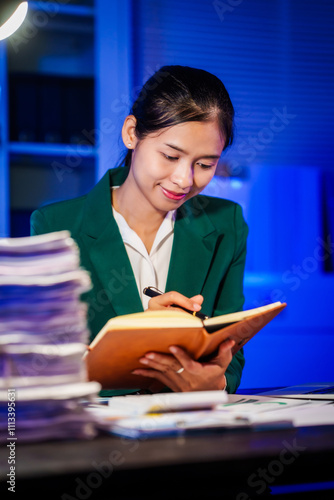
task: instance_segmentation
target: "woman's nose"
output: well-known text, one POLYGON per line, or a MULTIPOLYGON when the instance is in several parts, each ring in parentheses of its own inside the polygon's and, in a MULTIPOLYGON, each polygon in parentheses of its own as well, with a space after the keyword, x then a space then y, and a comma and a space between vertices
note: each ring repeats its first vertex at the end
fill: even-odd
POLYGON ((172 173, 171 178, 172 182, 180 187, 180 188, 185 189, 192 186, 193 182, 193 169, 191 163, 190 165, 185 163, 180 164, 176 166, 172 173))

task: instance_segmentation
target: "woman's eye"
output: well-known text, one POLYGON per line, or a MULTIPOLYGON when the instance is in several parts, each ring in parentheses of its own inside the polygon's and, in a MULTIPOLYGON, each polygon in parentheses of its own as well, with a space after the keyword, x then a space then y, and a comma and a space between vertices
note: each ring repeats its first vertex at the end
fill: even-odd
POLYGON ((198 163, 199 166, 204 169, 209 169, 213 167, 215 166, 211 164, 211 165, 200 163, 198 163))
POLYGON ((164 154, 163 155, 166 159, 170 161, 174 161, 178 160, 178 157, 174 157, 164 154))

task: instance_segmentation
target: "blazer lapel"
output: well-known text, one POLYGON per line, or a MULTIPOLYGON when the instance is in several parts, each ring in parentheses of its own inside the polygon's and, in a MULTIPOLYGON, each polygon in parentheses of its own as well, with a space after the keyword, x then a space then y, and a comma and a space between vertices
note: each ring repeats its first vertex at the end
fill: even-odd
POLYGON ((166 291, 175 290, 189 297, 193 296, 202 292, 214 255, 217 242, 217 230, 205 212, 202 208, 195 207, 193 200, 182 206, 178 213, 174 229, 174 239, 171 259, 166 287, 166 291))
POLYGON ((112 214, 110 185, 118 185, 123 182, 127 174, 127 169, 121 168, 107 173, 92 190, 87 197, 82 225, 82 238, 97 275, 116 315, 130 314, 135 311, 142 311, 143 309, 132 268, 117 225, 112 214))

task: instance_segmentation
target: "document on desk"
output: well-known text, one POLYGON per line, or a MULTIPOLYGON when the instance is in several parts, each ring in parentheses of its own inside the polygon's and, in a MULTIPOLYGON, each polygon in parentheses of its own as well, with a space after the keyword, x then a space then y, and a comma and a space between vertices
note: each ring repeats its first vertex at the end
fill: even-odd
POLYGON ((227 401, 217 406, 216 409, 232 413, 243 414, 256 414, 266 412, 275 412, 280 411, 283 409, 299 406, 308 403, 304 400, 292 399, 289 400, 282 398, 269 397, 253 395, 248 395, 228 394, 227 401))
POLYGON ((287 421, 291 421, 295 427, 314 425, 334 425, 334 404, 330 401, 294 399, 289 399, 266 396, 243 396, 235 395, 228 395, 228 401, 216 407, 216 409, 226 410, 239 415, 258 415, 262 414, 264 419, 270 419, 279 418, 287 421))
MULTIPOLYGON (((279 410, 280 417, 291 421, 295 427, 330 425, 334 425, 334 403, 329 401, 305 401, 305 404, 291 406, 287 406, 279 410)), ((265 413, 265 417, 272 418, 279 413, 275 411, 268 411, 265 413)))
POLYGON ((88 410, 95 414, 103 426, 109 427, 110 422, 126 418, 139 417, 154 414, 165 414, 173 412, 188 412, 198 410, 204 410, 213 409, 216 405, 227 401, 227 393, 224 391, 196 391, 185 393, 176 393, 172 392, 143 395, 128 395, 109 398, 98 398, 88 406, 88 410))
MULTIPOLYGON (((263 429, 292 426, 292 421, 281 417, 279 412, 269 416, 264 414, 273 408, 269 404, 269 398, 229 395, 223 391, 200 391, 185 393, 169 393, 149 395, 131 395, 111 398, 108 405, 92 404, 90 409, 100 421, 102 427, 114 434, 130 437, 151 437, 165 435, 181 434, 185 432, 239 428, 263 429)), ((285 401, 281 404, 293 406, 293 401, 285 401)), ((279 407, 275 399, 275 406, 279 407)), ((303 404, 299 400, 298 404, 303 404)))
POLYGON ((151 437, 157 437, 167 435, 177 435, 191 432, 220 431, 236 429, 244 429, 263 430, 292 427, 292 421, 278 418, 277 414, 266 418, 263 414, 251 415, 243 415, 233 414, 216 410, 204 410, 200 411, 192 411, 152 414, 115 420, 110 427, 110 433, 130 438, 151 437))
POLYGON ((334 422, 334 405, 330 408, 328 402, 311 402, 303 400, 290 400, 258 396, 226 395, 226 401, 219 401, 212 396, 216 391, 202 392, 202 401, 191 393, 173 393, 148 396, 128 396, 112 398, 109 404, 95 408, 105 429, 114 434, 132 438, 177 435, 195 431, 214 431, 246 428, 256 431, 306 425, 326 425, 334 422), (160 405, 151 404, 155 401, 160 401, 160 405), (211 397, 211 408, 207 407, 211 397), (163 399, 169 396, 169 400, 163 399), (189 398, 187 403, 187 394, 189 398))
POLYGON ((173 411, 186 411, 202 409, 212 409, 218 405, 228 401, 228 396, 226 392, 221 390, 215 391, 197 391, 181 393, 173 392, 142 395, 128 395, 115 397, 110 399, 108 404, 109 410, 113 410, 124 415, 133 416, 142 415, 152 413, 165 413, 173 411))

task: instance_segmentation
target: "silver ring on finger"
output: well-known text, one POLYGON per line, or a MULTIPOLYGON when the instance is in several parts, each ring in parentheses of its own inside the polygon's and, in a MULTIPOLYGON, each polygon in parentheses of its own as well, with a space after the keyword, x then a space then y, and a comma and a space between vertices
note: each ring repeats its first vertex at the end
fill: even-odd
POLYGON ((184 367, 181 367, 180 369, 176 371, 177 374, 181 374, 184 370, 184 367))

